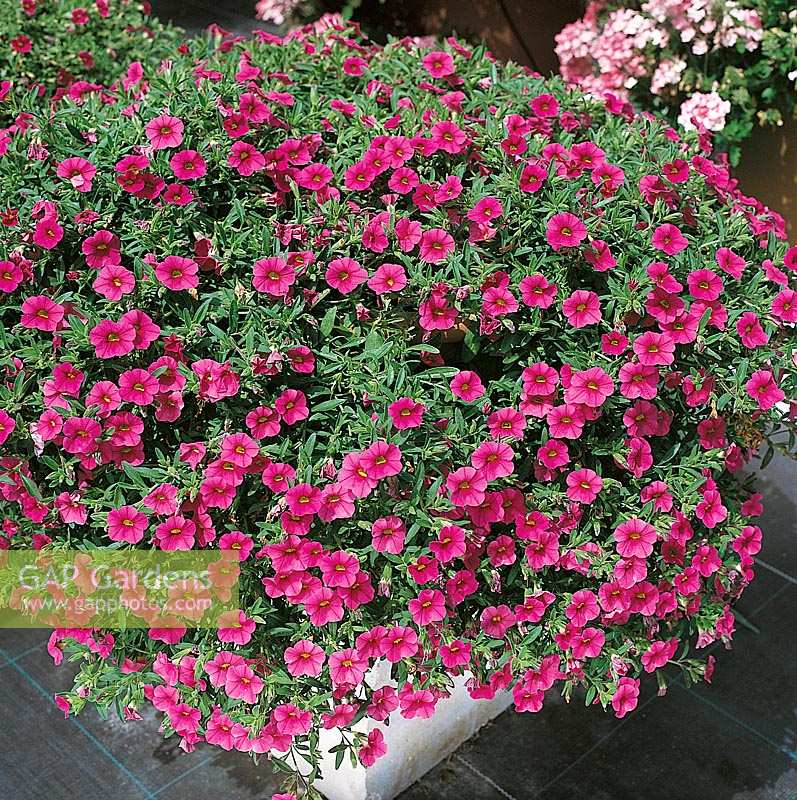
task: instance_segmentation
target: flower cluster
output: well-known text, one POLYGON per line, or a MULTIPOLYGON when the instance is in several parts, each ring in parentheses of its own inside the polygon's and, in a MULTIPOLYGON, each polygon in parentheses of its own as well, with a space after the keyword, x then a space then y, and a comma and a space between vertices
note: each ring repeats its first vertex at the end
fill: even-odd
POLYGON ((2 51, 0 55, 0 124, 25 124, 17 115, 29 109, 27 99, 30 94, 58 99, 65 94, 78 101, 91 92, 100 92, 117 81, 123 80, 130 85, 142 82, 147 65, 173 55, 178 45, 178 32, 153 18, 148 0, 72 0, 53 2, 42 0, 0 0, 2 51))
POLYGON ((140 87, 117 86, 112 105, 93 95, 79 105, 66 101, 17 132, 0 160, 0 182, 13 205, 0 219, 0 309, 5 353, 0 398, 0 547, 112 547, 231 553, 241 563, 240 609, 217 630, 193 630, 175 618, 151 618, 146 629, 113 632, 92 627, 90 617, 53 632, 48 649, 58 663, 66 652, 81 664, 74 689, 58 699, 67 714, 92 702, 136 720, 144 702, 164 713, 163 729, 189 751, 200 742, 271 757, 295 791, 302 781, 288 764, 319 762, 318 730, 343 731, 341 746, 368 767, 386 751, 380 728, 365 737, 352 728, 359 719, 428 718, 459 677, 477 699, 510 689, 518 711, 538 711, 553 686, 624 715, 635 707, 642 677, 673 663, 689 680, 710 679, 713 661, 698 649, 733 636, 732 604, 753 577, 761 497, 740 470, 760 449, 783 445, 794 379, 797 249, 784 243, 783 220, 747 196, 696 145, 613 97, 604 103, 452 41, 429 51, 402 40, 379 48, 339 24, 320 32, 193 43, 140 87), (365 680, 375 665, 390 675, 384 684, 365 680))
POLYGON ((645 0, 641 2, 617 0, 592 0, 583 18, 565 27, 556 37, 562 77, 599 97, 608 92, 632 101, 638 108, 661 111, 688 130, 699 127, 716 133, 720 146, 730 149, 732 160, 738 156, 738 143, 750 134, 754 122, 778 124, 794 110, 797 73, 797 13, 789 2, 756 0, 645 0))

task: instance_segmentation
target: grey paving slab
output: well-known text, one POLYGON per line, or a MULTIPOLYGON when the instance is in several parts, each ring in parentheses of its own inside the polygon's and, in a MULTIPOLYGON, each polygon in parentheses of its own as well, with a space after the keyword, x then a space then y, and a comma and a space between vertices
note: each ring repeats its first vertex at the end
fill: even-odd
POLYGON ((423 780, 418 782, 401 794, 399 800, 500 800, 508 795, 493 781, 471 765, 463 755, 455 754, 432 770, 423 780))
MULTIPOLYGON (((101 743, 123 767, 133 773, 154 795, 171 798, 226 797, 244 800, 266 797, 266 788, 276 792, 277 782, 267 762, 255 767, 247 755, 234 752, 226 753, 210 746, 200 745, 191 753, 187 754, 180 750, 178 737, 164 739, 159 731, 161 715, 149 706, 141 710, 142 720, 122 722, 113 711, 106 720, 101 719, 93 708, 87 708, 76 719, 92 738, 101 743), (214 792, 205 796, 204 791, 214 792)), ((47 688, 48 693, 66 690, 71 687, 75 666, 66 662, 56 669, 45 649, 38 649, 15 662, 37 683, 47 688)), ((51 735, 57 738, 75 736, 70 721, 64 720, 56 718, 51 735)), ((94 743, 85 735, 82 741, 77 739, 74 746, 82 752, 91 750, 94 743)), ((48 800, 61 800, 69 795, 48 795, 48 800)), ((95 800, 95 795, 85 794, 81 800, 95 800)), ((0 750, 0 762, 4 759, 0 750)), ((0 683, 0 698, 3 691, 0 683)))
POLYGON ((763 532, 762 550, 758 555, 759 559, 797 580, 797 509, 797 460, 776 456, 765 470, 761 472, 759 478, 760 490, 763 495, 764 513, 758 522, 763 532))
POLYGON ((152 794, 142 782, 120 765, 108 751, 96 746, 93 735, 79 722, 64 719, 63 715, 52 702, 49 690, 45 686, 33 684, 16 662, 0 671, 0 705, 2 720, 0 727, 0 796, 5 800, 64 800, 71 798, 91 800, 151 800, 152 794))
POLYGON ((0 655, 0 666, 7 657, 15 658, 35 647, 44 647, 50 635, 50 631, 38 629, 34 630, 18 629, 8 629, 0 628, 0 650, 5 652, 6 656, 0 655))
POLYGON ((518 798, 538 797, 542 800, 570 800, 575 797, 596 800, 671 800, 675 798, 710 800, 736 800, 742 793, 756 800, 776 800, 775 787, 784 781, 791 781, 797 763, 748 730, 732 723, 679 686, 671 688, 666 704, 649 704, 632 717, 622 730, 576 761, 538 795, 528 795, 511 791, 517 782, 508 784, 508 791, 518 798))
POLYGON ((693 689, 694 694, 727 719, 754 730, 797 760, 797 684, 794 666, 794 635, 797 616, 797 586, 787 584, 753 619, 759 630, 757 634, 745 629, 737 630, 734 649, 727 652, 717 652, 717 663, 711 685, 699 685, 693 689))
POLYGON ((215 748, 198 748, 204 759, 202 763, 193 768, 180 779, 165 785, 155 793, 158 800, 203 800, 207 798, 229 798, 229 800, 270 800, 271 795, 279 790, 279 780, 265 761, 256 767, 249 757, 239 753, 230 753, 220 752, 215 748))

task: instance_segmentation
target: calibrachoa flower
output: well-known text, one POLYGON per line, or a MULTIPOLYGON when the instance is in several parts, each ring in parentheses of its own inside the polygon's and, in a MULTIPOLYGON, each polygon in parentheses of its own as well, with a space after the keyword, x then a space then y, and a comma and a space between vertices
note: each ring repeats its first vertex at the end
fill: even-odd
POLYGON ((49 651, 83 667, 61 705, 76 714, 91 702, 119 704, 130 719, 151 703, 186 751, 200 743, 318 765, 318 731, 339 728, 351 755, 367 766, 384 754, 384 740, 355 733, 359 720, 428 719, 456 679, 478 699, 509 689, 519 711, 540 711, 549 693, 587 686, 591 702, 621 716, 632 710, 648 672, 667 684, 670 667, 706 676, 705 644, 733 636, 733 604, 754 575, 761 505, 748 472, 759 447, 786 440, 796 390, 793 363, 797 251, 785 246, 782 219, 738 191, 724 166, 707 158, 698 135, 680 138, 615 99, 593 100, 453 41, 424 49, 408 41, 377 47, 335 18, 288 36, 216 37, 186 43, 160 71, 121 67, 100 102, 58 104, 18 126, 0 150, 0 186, 15 214, 0 214, 0 285, 6 356, 0 419, 0 549, 108 549, 208 555, 210 582, 126 594, 142 610, 141 629, 109 631, 81 618, 54 631, 49 651), (196 604, 216 592, 231 605, 211 629, 197 630, 196 604), (162 592, 168 619, 146 610, 162 592), (59 178, 57 168, 71 158, 78 173, 59 178))
POLYGON ((119 81, 126 89, 135 89, 162 60, 175 54, 182 38, 180 30, 163 25, 151 13, 149 5, 123 2, 67 0, 56 5, 26 0, 7 0, 2 7, 5 47, 0 55, 0 122, 3 127, 14 124, 17 112, 11 113, 12 97, 35 97, 35 102, 42 106, 65 98, 81 103, 90 93, 99 95, 119 81))

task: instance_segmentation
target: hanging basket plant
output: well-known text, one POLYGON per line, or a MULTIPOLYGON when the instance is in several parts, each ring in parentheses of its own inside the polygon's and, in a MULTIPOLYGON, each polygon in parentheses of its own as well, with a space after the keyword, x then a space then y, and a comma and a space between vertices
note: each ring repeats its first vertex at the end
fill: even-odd
POLYGON ((316 777, 319 729, 343 730, 341 752, 371 766, 385 751, 379 728, 365 738, 351 729, 360 718, 429 717, 457 675, 466 674, 475 699, 511 689, 517 711, 539 711, 549 690, 580 697, 621 717, 633 709, 647 673, 666 685, 674 665, 690 682, 711 677, 705 645, 733 637, 733 603, 753 577, 761 499, 744 467, 760 452, 794 448, 788 402, 794 395, 797 248, 787 247, 781 218, 737 191, 726 170, 705 157, 695 136, 685 138, 613 100, 603 103, 453 42, 429 51, 399 41, 377 48, 350 29, 337 26, 288 36, 194 41, 143 86, 118 86, 111 104, 91 95, 80 106, 67 100, 11 136, 0 164, 6 210, 0 230, 3 366, 0 406, 2 548, 13 550, 197 553, 233 559, 240 571, 234 617, 210 627, 165 611, 142 627, 63 623, 50 637, 49 651, 77 665, 75 688, 57 700, 68 715, 92 702, 134 720, 146 703, 163 713, 163 729, 189 751, 201 742, 251 753, 285 770, 291 793, 316 777), (390 683, 375 690, 364 679, 377 661, 390 666, 390 683))

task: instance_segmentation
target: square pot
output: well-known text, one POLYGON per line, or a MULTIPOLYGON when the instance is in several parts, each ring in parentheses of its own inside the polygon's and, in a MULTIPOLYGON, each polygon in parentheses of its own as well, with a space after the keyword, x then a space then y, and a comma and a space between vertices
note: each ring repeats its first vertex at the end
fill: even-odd
MULTIPOLYGON (((473 700, 466 689, 468 674, 455 679, 451 696, 439 701, 434 715, 428 719, 406 719, 394 712, 388 726, 365 717, 354 729, 366 735, 376 728, 382 729, 388 753, 367 770, 360 764, 353 768, 347 754, 339 769, 335 770, 335 754, 327 751, 342 741, 337 730, 321 731, 319 747, 322 752, 321 767, 323 778, 314 785, 330 800, 391 800, 420 778, 472 736, 483 726, 504 711, 512 703, 512 693, 500 692, 491 700, 473 700)), ((381 661, 370 671, 367 681, 375 689, 390 682, 390 665, 381 661)))

